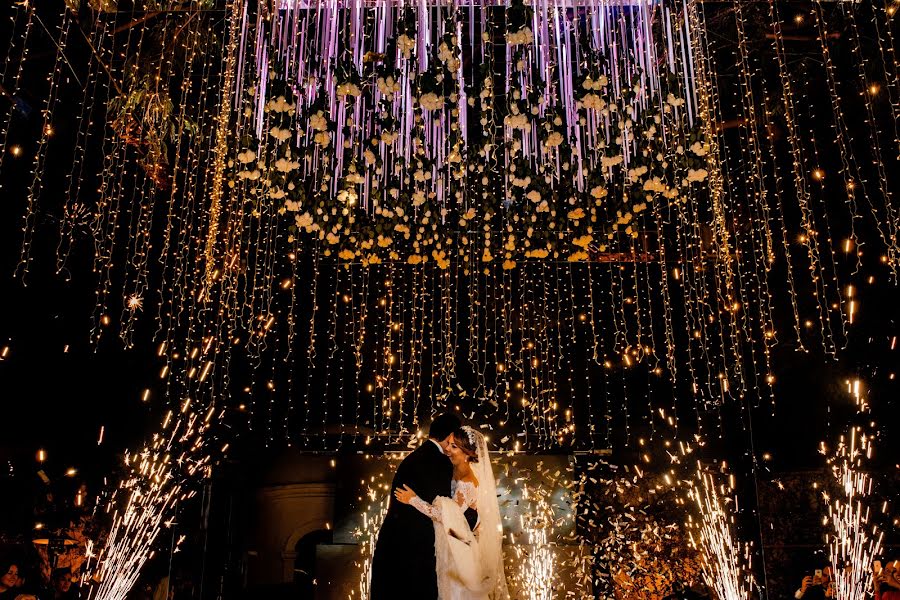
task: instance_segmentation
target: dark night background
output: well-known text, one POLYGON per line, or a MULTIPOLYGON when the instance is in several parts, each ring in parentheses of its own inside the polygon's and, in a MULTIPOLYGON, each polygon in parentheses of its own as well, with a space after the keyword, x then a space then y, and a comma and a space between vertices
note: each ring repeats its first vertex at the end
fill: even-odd
MULTIPOLYGON (((31 182, 30 161, 7 154, 0 177, 0 348, 10 348, 0 366, 0 530, 12 539, 30 535, 35 508, 45 487, 37 477, 36 451, 45 449, 49 458, 43 467, 60 497, 70 494, 84 481, 93 496, 104 489, 104 480, 116 472, 124 449, 136 447, 158 422, 158 405, 142 402, 143 389, 154 388, 162 363, 150 341, 152 323, 137 329, 134 348, 124 350, 116 336, 109 336, 96 347, 89 341, 95 286, 87 244, 73 255, 70 277, 54 274, 55 226, 48 212, 42 216, 34 246, 35 261, 25 282, 15 274, 20 252, 25 187, 31 182), (75 479, 62 476, 70 466, 79 470, 75 479), (103 444, 97 444, 103 427, 103 444)), ((860 275, 854 279, 861 309, 837 360, 824 355, 814 343, 803 353, 784 341, 774 350, 775 410, 765 400, 748 409, 729 402, 721 408, 721 430, 710 433, 710 448, 733 464, 747 482, 756 464, 762 520, 777 518, 786 508, 772 501, 774 481, 813 478, 823 473, 824 459, 818 452, 819 441, 833 442, 854 418, 855 408, 843 380, 860 378, 864 383, 879 435, 876 462, 886 496, 896 493, 900 455, 898 406, 897 352, 890 349, 900 315, 900 293, 880 260, 876 233, 860 225, 861 238, 869 240, 860 275)), ((32 155, 40 127, 41 98, 54 58, 53 41, 46 31, 36 29, 48 51, 29 54, 17 103, 28 110, 15 112, 7 146, 22 145, 24 158, 32 155)), ((817 42, 809 25, 790 24, 790 33, 800 38, 789 45, 791 66, 804 90, 796 101, 812 104, 810 130, 823 140, 832 135, 829 119, 815 120, 815 114, 830 115, 817 42)), ((266 462, 275 450, 263 450, 251 432, 243 432, 217 482, 225 490, 233 490, 252 478, 252 466, 266 462)), ((53 147, 70 148, 76 111, 58 110, 43 182, 45 196, 51 202, 64 196, 65 168, 53 163, 53 147)), ((733 32, 727 28, 714 33, 724 108, 740 93, 734 61, 733 32)), ((814 529, 822 511, 812 499, 795 499, 797 520, 779 525, 783 531, 796 526, 798 551, 808 555, 822 538, 814 529)), ((65 51, 75 69, 87 63, 89 50, 73 38, 65 51)), ((0 45, 10 42, 10 4, 6 2, 0 15, 0 45)), ((82 101, 78 85, 65 86, 61 107, 82 101)), ((612 457, 630 461, 632 449, 616 436, 612 457)), ((777 270, 771 280, 780 307, 785 307, 786 290, 777 270)), ((841 163, 834 153, 822 152, 823 169, 836 174, 841 163)), ((809 3, 785 2, 786 15, 809 14, 809 3)), ((622 403, 635 402, 634 415, 646 410, 645 398, 621 398, 622 403)), ((860 131, 862 114, 849 115, 848 128, 860 131)), ((633 425, 635 438, 647 429, 647 419, 641 418, 633 425)), ((727 3, 706 3, 710 14, 727 10, 727 3)), ((888 520, 887 543, 894 545, 900 539, 888 520)), ((786 313, 780 315, 782 339, 789 339, 786 313)), ((197 507, 185 509, 185 518, 200 520, 197 507)), ((13 100, 5 92, 0 99, 3 114, 13 100)), ((52 29, 57 10, 54 5, 45 23, 52 29)), ((880 105, 880 116, 889 118, 888 106, 880 105)), ((783 145, 783 130, 776 135, 783 145)))

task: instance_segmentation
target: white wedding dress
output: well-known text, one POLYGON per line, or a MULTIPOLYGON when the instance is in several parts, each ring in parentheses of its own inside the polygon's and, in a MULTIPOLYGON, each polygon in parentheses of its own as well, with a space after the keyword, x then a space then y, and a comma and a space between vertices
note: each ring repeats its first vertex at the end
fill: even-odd
POLYGON ((439 600, 509 600, 502 555, 502 531, 495 482, 485 441, 479 432, 469 430, 475 439, 479 462, 471 464, 478 483, 454 480, 451 484, 451 498, 438 497, 432 505, 416 497, 410 503, 434 521, 435 531, 435 544, 439 600), (469 507, 479 513, 475 533, 470 528, 464 513, 469 507))

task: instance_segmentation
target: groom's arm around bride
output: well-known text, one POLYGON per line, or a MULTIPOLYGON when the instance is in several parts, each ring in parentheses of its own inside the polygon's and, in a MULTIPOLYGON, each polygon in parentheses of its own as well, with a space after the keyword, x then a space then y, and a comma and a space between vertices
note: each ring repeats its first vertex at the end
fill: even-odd
POLYGON ((414 489, 420 498, 432 504, 437 496, 450 497, 452 466, 444 451, 451 435, 460 425, 459 418, 452 414, 442 414, 433 420, 429 433, 429 439, 400 463, 393 479, 389 507, 377 541, 373 557, 370 600, 436 600, 438 596, 435 565, 434 528, 431 520, 411 506, 400 502, 394 497, 393 490, 406 485, 414 489))

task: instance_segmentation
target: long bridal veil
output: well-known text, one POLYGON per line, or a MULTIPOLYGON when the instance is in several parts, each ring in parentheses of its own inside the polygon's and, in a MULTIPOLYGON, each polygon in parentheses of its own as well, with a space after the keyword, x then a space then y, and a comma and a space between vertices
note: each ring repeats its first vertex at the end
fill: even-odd
POLYGON ((491 600, 506 600, 510 599, 506 579, 502 549, 503 531, 500 513, 496 483, 486 440, 480 432, 475 431, 477 446, 477 454, 479 461, 473 465, 479 484, 477 490, 477 506, 480 522, 479 537, 479 545, 486 583, 485 587, 491 600))

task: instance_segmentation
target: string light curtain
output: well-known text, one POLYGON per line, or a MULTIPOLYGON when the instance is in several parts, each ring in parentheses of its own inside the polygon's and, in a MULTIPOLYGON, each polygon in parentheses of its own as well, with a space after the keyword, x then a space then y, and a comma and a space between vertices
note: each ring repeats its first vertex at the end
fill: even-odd
MULTIPOLYGON (((316 3, 195 3, 145 19, 100 7, 88 29, 75 31, 67 11, 59 17, 57 67, 49 74, 47 103, 28 187, 21 275, 29 279, 35 227, 59 224, 56 271, 68 278, 77 248, 92 249, 97 293, 93 339, 117 332, 123 344, 155 343, 162 384, 148 387, 143 399, 203 407, 208 397, 275 439, 322 445, 404 435, 451 401, 468 415, 491 422, 509 447, 605 446, 621 431, 628 438, 637 407, 667 408, 677 422, 689 407, 702 429, 717 425, 716 408, 729 399, 771 399, 771 348, 793 327, 792 343, 837 353, 860 307, 846 273, 860 260, 857 224, 867 220, 887 245, 892 241, 890 180, 871 179, 858 145, 840 142, 848 222, 823 191, 831 183, 822 141, 804 132, 819 115, 795 102, 783 30, 792 19, 774 2, 719 11, 697 2, 605 2, 476 4, 316 3), (69 66, 64 50, 73 39, 90 49, 78 94, 83 97, 70 157, 52 139, 69 66), (69 161, 63 194, 45 175, 50 160, 69 161), (708 36, 709 25, 735 30, 737 44, 724 49, 708 36), (737 64, 740 95, 722 83, 718 75, 725 64, 737 64), (787 320, 775 318, 782 306, 791 308, 787 320), (776 58, 762 65, 760 49, 776 58)), ((876 56, 886 75, 895 69, 887 10, 854 11, 813 4, 822 55, 829 58, 830 27, 850 27, 851 66, 876 56), (880 31, 872 56, 852 27, 880 31)), ((32 6, 17 11, 15 46, 29 48, 35 15, 32 6)), ((878 84, 867 69, 856 75, 874 92, 859 99, 874 111, 895 109, 896 99, 878 107, 878 84)), ((852 102, 835 86, 824 107, 839 124, 852 102)), ((17 91, 22 61, 4 63, 4 81, 17 91)), ((895 141, 877 118, 868 123, 881 148, 895 141)), ((828 67, 828 86, 848 74, 828 67)), ((894 268, 889 248, 882 264, 894 268)), ((888 83, 880 97, 895 98, 888 83)))

